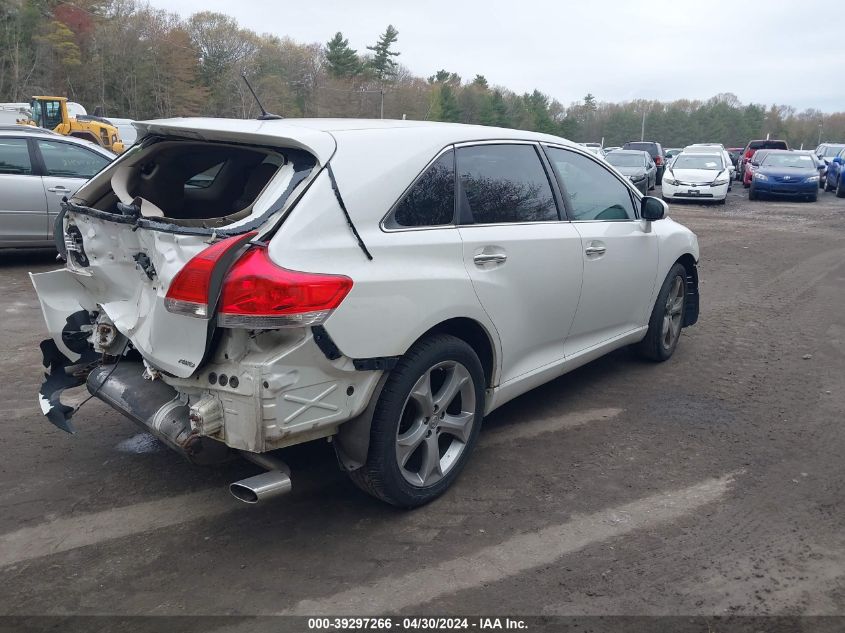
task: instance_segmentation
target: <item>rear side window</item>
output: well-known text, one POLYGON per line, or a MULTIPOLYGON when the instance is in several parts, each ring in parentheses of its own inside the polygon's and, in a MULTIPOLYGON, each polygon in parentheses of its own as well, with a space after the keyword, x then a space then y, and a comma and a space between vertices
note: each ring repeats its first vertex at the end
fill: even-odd
POLYGON ((547 148, 548 157, 562 182, 569 200, 570 207, 575 221, 622 221, 635 219, 636 217, 629 189, 606 169, 592 160, 574 152, 556 148, 547 148))
POLYGON ((110 160, 88 149, 67 143, 50 141, 44 141, 38 140, 38 145, 42 155, 48 176, 67 177, 90 178, 106 166, 110 160))
POLYGON ((396 206, 394 212, 385 224, 389 228, 436 226, 453 224, 455 205, 455 182, 454 151, 450 150, 438 158, 416 181, 396 206))
POLYGON ((0 138, 0 174, 7 174, 28 175, 32 174, 32 168, 26 139, 0 138))
POLYGON ((459 178, 459 203, 462 224, 515 223, 559 220, 558 213, 549 181, 544 168, 534 146, 521 144, 499 145, 492 144, 458 148, 457 153, 457 166, 459 178))
POLYGON ((225 162, 221 162, 203 171, 192 176, 186 181, 185 186, 187 188, 200 188, 202 189, 210 187, 214 182, 225 162))
POLYGON ((644 151, 648 153, 653 157, 660 153, 655 143, 647 142, 631 142, 624 145, 624 149, 637 150, 644 151))

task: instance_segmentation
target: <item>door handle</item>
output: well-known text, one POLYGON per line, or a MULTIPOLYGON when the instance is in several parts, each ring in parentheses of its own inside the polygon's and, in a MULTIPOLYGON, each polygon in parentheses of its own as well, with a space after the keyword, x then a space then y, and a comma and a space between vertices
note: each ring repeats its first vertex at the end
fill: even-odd
POLYGON ((587 256, 596 255, 603 255, 606 251, 606 246, 590 245, 585 248, 585 253, 587 256))
POLYGON ((476 265, 481 265, 493 263, 497 264, 504 263, 507 259, 507 255, 503 253, 481 253, 474 255, 473 260, 476 265))
POLYGON ((47 188, 47 191, 57 193, 67 193, 71 191, 70 189, 61 185, 57 185, 57 186, 47 188))

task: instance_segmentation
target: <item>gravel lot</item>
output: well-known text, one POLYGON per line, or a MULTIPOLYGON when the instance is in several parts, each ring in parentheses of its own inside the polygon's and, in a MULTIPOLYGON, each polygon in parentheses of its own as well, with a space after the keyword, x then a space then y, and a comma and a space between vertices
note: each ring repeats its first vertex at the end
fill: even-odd
POLYGON ((244 461, 209 470, 191 466, 95 400, 76 416, 77 436, 65 435, 42 418, 36 400, 44 326, 27 272, 56 268, 51 253, 0 253, 0 291, 3 297, 0 391, 5 417, 0 445, 0 613, 192 615, 302 613, 750 615, 759 614, 845 615, 845 523, 842 507, 845 485, 845 201, 825 192, 817 203, 749 202, 742 186, 735 186, 725 207, 673 203, 670 215, 698 232, 701 246, 701 319, 685 332, 675 358, 663 365, 645 364, 623 349, 511 402, 487 418, 477 451, 456 486, 439 501, 413 512, 396 511, 358 492, 338 470, 329 444, 315 443, 283 451, 294 472, 292 495, 252 508, 229 497, 227 483, 258 471, 244 461))

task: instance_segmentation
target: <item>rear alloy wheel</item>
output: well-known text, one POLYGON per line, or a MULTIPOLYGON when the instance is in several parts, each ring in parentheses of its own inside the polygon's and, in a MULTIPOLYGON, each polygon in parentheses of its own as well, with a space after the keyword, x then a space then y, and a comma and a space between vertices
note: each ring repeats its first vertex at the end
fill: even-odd
POLYGON ((685 314, 686 286, 686 270, 682 264, 676 263, 672 268, 664 281, 650 317, 648 330, 644 339, 636 345, 636 349, 640 355, 650 360, 661 362, 670 359, 678 344, 685 314))
POLYGON ((394 505, 410 508, 428 503, 443 493, 457 477, 469 457, 480 430, 484 407, 484 373, 478 357, 468 344, 454 336, 438 335, 423 340, 414 346, 391 373, 381 393, 373 416, 367 462, 362 468, 349 473, 355 484, 372 495, 394 505))

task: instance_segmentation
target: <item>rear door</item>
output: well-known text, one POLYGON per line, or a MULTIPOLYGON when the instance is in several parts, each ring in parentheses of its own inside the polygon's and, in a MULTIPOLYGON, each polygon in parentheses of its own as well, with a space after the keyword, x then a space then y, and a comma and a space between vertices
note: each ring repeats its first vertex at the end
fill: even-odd
POLYGON ((46 196, 48 217, 47 222, 48 235, 52 238, 55 219, 61 209, 61 202, 64 197, 70 198, 79 187, 108 164, 110 159, 90 149, 66 141, 50 139, 33 139, 37 149, 37 157, 41 162, 43 175, 41 179, 46 196))
POLYGON ((556 194, 538 147, 532 143, 488 143, 457 147, 459 233, 463 243, 463 259, 477 296, 497 329, 502 347, 501 383, 559 361, 564 357, 564 342, 577 309, 582 276, 581 239, 571 223, 559 216, 556 194))
POLYGON ((568 357, 641 327, 646 323, 654 288, 658 262, 658 238, 645 221, 639 218, 634 203, 635 197, 629 187, 596 160, 566 148, 547 147, 546 152, 561 182, 569 213, 580 236, 583 272, 583 285, 577 312, 566 342, 565 351, 568 357))
POLYGON ((47 202, 44 189, 32 157, 27 139, 21 138, 0 137, 0 244, 7 246, 26 246, 46 242, 48 238, 47 202))

